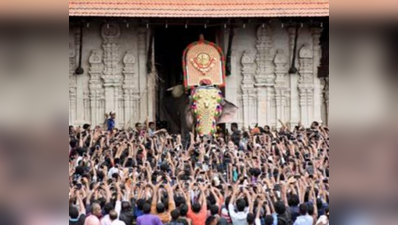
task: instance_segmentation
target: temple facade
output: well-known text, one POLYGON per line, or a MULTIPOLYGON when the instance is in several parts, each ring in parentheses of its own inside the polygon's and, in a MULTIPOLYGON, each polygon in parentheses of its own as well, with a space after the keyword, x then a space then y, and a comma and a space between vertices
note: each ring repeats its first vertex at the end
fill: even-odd
MULTIPOLYGON (((278 127, 278 119, 295 125, 300 122, 307 126, 313 121, 328 122, 329 101, 328 78, 319 78, 318 71, 322 58, 321 37, 324 28, 323 23, 309 23, 310 19, 293 21, 300 25, 293 26, 277 18, 269 20, 240 20, 239 25, 233 25, 234 35, 232 45, 229 45, 231 29, 226 29, 227 24, 218 28, 215 40, 221 47, 226 55, 230 49, 230 61, 231 75, 227 77, 227 84, 224 92, 226 99, 238 106, 239 111, 234 120, 242 126, 267 125, 278 127), (294 62, 297 72, 289 74, 294 62), (296 40, 296 29, 299 29, 298 35, 296 40)), ((159 77, 155 68, 149 69, 150 65, 155 65, 157 49, 154 43, 162 37, 152 38, 153 25, 144 23, 136 17, 140 24, 133 21, 107 19, 90 21, 85 17, 73 16, 74 22, 70 22, 69 35, 69 124, 74 125, 90 124, 99 125, 103 124, 106 112, 115 111, 117 115, 118 128, 133 126, 136 122, 143 122, 148 118, 153 121, 161 118, 158 103, 162 100, 158 90, 170 88, 159 85, 159 77), (85 72, 77 76, 76 71, 80 63, 85 72)), ((165 19, 163 24, 156 25, 166 27, 172 26, 172 19, 165 19)), ((189 29, 200 29, 195 26, 174 25, 189 29)), ((206 24, 201 29, 206 29, 206 24)), ((212 20, 206 20, 211 24, 212 20)))

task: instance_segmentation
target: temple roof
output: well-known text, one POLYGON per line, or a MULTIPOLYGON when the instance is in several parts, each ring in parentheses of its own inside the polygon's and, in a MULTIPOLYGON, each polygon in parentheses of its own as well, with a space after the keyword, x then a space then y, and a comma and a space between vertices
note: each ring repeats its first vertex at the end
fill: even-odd
POLYGON ((69 0, 69 16, 113 17, 145 17, 152 18, 156 17, 181 18, 243 18, 276 17, 324 17, 329 16, 329 0, 69 0))

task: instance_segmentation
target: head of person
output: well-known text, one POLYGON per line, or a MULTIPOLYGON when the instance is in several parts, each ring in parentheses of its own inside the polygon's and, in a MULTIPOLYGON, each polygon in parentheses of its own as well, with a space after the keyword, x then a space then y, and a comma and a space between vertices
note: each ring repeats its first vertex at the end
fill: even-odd
POLYGON ((77 208, 72 206, 70 206, 69 209, 69 215, 70 219, 75 220, 77 220, 79 216, 79 212, 77 208))
POLYGON ((253 225, 255 222, 256 217, 253 213, 249 213, 247 217, 247 222, 249 225, 253 225))
POLYGON ((300 201, 298 195, 292 195, 289 199, 289 206, 292 207, 297 207, 300 203, 300 201))
POLYGON ((171 214, 172 220, 175 221, 179 219, 180 215, 180 214, 179 210, 176 209, 172 211, 171 214))
POLYGON ((265 225, 273 225, 274 224, 274 220, 273 216, 269 215, 265 217, 264 222, 265 220, 265 225))
POLYGON ((143 207, 143 213, 146 214, 150 214, 151 212, 151 205, 149 203, 145 203, 143 207))
POLYGON ((308 214, 308 208, 306 204, 301 204, 299 208, 300 215, 304 216, 308 214))
POLYGON ((121 211, 123 212, 127 212, 131 211, 132 208, 130 202, 125 201, 123 202, 122 203, 122 207, 121 211))
POLYGON ((192 207, 192 211, 197 214, 200 213, 201 209, 201 204, 200 204, 197 202, 193 204, 192 207))
POLYGON ((118 219, 118 214, 115 210, 111 210, 109 214, 109 217, 111 221, 114 221, 118 219))
POLYGON ((106 215, 110 214, 110 213, 114 208, 113 204, 111 203, 106 203, 104 207, 104 211, 106 215))
POLYGON ((247 203, 246 202, 244 199, 238 199, 236 203, 237 208, 238 212, 244 212, 246 208, 247 203))
POLYGON ((144 199, 139 199, 137 202, 137 209, 141 211, 143 211, 143 208, 145 204, 146 203, 144 199))
POLYGON ((156 207, 158 213, 160 214, 165 212, 165 205, 162 203, 158 203, 156 207))
POLYGON ((189 211, 188 205, 184 204, 180 207, 180 216, 185 217, 186 217, 189 211))
POLYGON ((116 118, 116 113, 112 112, 111 111, 110 116, 113 120, 114 119, 116 118))
POLYGON ((216 205, 212 205, 210 208, 211 215, 213 215, 214 216, 219 214, 219 207, 216 205))
POLYGON ((91 207, 93 208, 91 208, 91 212, 94 216, 98 217, 101 217, 102 215, 101 205, 98 203, 93 203, 91 207))
POLYGON ((274 204, 275 210, 278 215, 283 215, 286 211, 286 207, 284 203, 280 201, 279 201, 274 204))
POLYGON ((236 123, 232 123, 231 128, 232 132, 238 131, 238 124, 236 123))
POLYGON ((141 123, 136 123, 135 126, 136 129, 139 133, 142 129, 143 128, 141 123))
POLYGON ((156 128, 156 126, 154 122, 150 122, 149 124, 149 128, 152 130, 155 130, 156 128))

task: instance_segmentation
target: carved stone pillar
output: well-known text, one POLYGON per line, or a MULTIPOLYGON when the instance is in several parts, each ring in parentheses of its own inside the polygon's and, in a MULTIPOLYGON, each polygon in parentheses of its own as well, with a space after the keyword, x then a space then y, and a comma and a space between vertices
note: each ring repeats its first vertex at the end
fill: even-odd
POLYGON ((125 119, 124 126, 131 127, 133 123, 137 122, 139 119, 139 90, 138 77, 136 71, 135 64, 136 66, 136 60, 133 51, 128 51, 123 59, 124 67, 123 73, 125 78, 123 87, 124 93, 124 111, 125 119))
POLYGON ((102 123, 101 119, 103 115, 99 112, 100 106, 100 99, 103 94, 103 91, 101 77, 103 70, 102 56, 102 52, 97 50, 93 50, 89 59, 90 66, 89 75, 90 73, 89 87, 90 93, 89 97, 90 101, 91 116, 91 123, 93 126, 98 125, 102 123))
POLYGON ((330 100, 329 95, 329 78, 325 78, 325 83, 323 92, 324 102, 324 103, 326 107, 326 119, 325 124, 329 125, 329 116, 330 115, 329 111, 330 113, 329 109, 330 111, 329 104, 330 100))
MULTIPOLYGON (((153 99, 149 99, 152 97, 149 93, 148 88, 152 85, 154 89, 155 82, 149 84, 147 69, 147 52, 148 48, 147 43, 147 34, 148 30, 145 28, 137 28, 138 51, 138 57, 139 79, 139 84, 140 100, 141 98, 140 105, 140 110, 141 114, 138 121, 144 121, 149 114, 149 111, 153 111, 154 103, 152 103, 153 99)), ((151 117, 150 120, 154 120, 151 117)), ((133 122, 138 122, 137 120, 133 122)))
POLYGON ((69 32, 69 124, 73 124, 76 122, 77 116, 77 80, 75 74, 76 67, 77 67, 78 53, 80 46, 79 47, 80 34, 77 29, 70 29, 69 32))
POLYGON ((313 52, 309 45, 305 44, 300 50, 299 56, 300 66, 300 71, 299 69, 300 76, 298 88, 299 88, 300 98, 301 117, 301 121, 304 126, 309 126, 313 119, 314 109, 313 110, 314 102, 314 76, 313 57, 313 52))
MULTIPOLYGON (((286 121, 286 114, 285 110, 287 106, 288 96, 288 84, 285 77, 288 71, 287 64, 288 66, 288 57, 283 50, 277 50, 277 54, 274 60, 275 67, 276 67, 275 71, 276 77, 275 83, 276 105, 276 117, 282 121, 286 121)), ((276 126, 280 126, 279 122, 278 125, 276 126)))
POLYGON ((257 111, 253 101, 253 96, 255 95, 256 91, 254 87, 255 82, 254 80, 254 76, 256 73, 256 65, 253 53, 244 52, 241 63, 242 63, 242 73, 243 79, 241 89, 242 87, 243 117, 243 124, 246 128, 253 125, 252 123, 255 119, 257 115, 252 115, 257 111))
POLYGON ((257 90, 257 101, 258 123, 262 126, 271 123, 271 117, 272 103, 270 97, 272 94, 272 88, 275 84, 275 77, 273 59, 274 61, 274 52, 273 45, 272 30, 270 26, 266 25, 259 28, 257 32, 257 58, 256 56, 257 68, 255 79, 256 83, 255 86, 257 90))
MULTIPOLYGON (((300 121, 301 120, 300 113, 299 92, 297 87, 298 87, 299 78, 297 74, 289 74, 290 88, 290 122, 292 126, 293 126, 297 125, 300 121)), ((289 58, 289 68, 292 64, 294 55, 297 54, 294 50, 295 42, 296 28, 294 27, 290 27, 288 28, 289 40, 289 49, 290 53, 289 58)), ((296 68, 298 68, 298 61, 300 60, 296 60, 296 68)))
POLYGON ((119 65, 120 60, 119 51, 120 46, 118 43, 121 35, 121 31, 119 26, 115 23, 116 24, 104 24, 102 28, 103 47, 104 51, 103 55, 104 67, 104 75, 102 78, 104 82, 105 94, 105 111, 107 112, 114 111, 118 113, 119 108, 118 104, 121 90, 121 83, 122 79, 121 72, 119 65))
POLYGON ((322 32, 323 28, 311 28, 311 32, 313 40, 314 66, 314 76, 315 80, 314 85, 315 83, 314 96, 314 120, 317 121, 321 121, 322 119, 322 107, 323 101, 322 103, 323 95, 323 86, 320 79, 318 77, 318 68, 320 65, 320 63, 322 55, 322 51, 320 43, 320 39, 322 32))

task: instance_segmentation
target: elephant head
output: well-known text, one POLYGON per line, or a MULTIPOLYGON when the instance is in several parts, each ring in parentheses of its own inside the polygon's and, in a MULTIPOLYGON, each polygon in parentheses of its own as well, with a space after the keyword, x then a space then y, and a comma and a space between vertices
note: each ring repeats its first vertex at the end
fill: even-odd
POLYGON ((214 135, 216 131, 216 127, 219 122, 229 122, 234 116, 237 112, 238 108, 231 103, 225 101, 221 91, 217 88, 213 87, 197 87, 192 93, 192 101, 191 105, 194 116, 195 117, 197 134, 202 135, 214 135))

